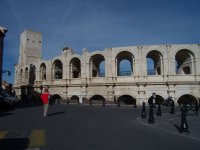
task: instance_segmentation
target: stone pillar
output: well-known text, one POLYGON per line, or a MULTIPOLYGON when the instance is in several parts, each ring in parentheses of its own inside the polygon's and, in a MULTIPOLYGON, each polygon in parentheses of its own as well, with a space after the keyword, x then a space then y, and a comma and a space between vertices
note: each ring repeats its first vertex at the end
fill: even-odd
POLYGON ((140 100, 137 100, 137 105, 143 106, 142 105, 143 102, 147 103, 145 96, 145 91, 144 86, 145 88, 145 83, 137 83, 138 89, 138 99, 140 100))
POLYGON ((3 59, 3 52, 4 40, 5 34, 7 31, 7 29, 0 26, 0 85, 2 85, 2 73, 3 59))
POLYGON ((79 103, 82 104, 82 96, 79 96, 79 103))
POLYGON ((146 59, 146 55, 144 55, 144 50, 142 46, 140 46, 138 47, 139 51, 140 65, 140 74, 139 74, 142 78, 147 75, 147 66, 146 59))

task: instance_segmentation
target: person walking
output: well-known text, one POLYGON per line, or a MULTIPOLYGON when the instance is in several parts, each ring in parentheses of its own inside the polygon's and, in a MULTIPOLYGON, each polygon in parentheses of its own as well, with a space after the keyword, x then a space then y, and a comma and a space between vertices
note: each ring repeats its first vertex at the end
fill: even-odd
POLYGON ((46 118, 49 104, 49 101, 50 95, 47 88, 46 87, 44 91, 41 95, 41 99, 43 103, 44 107, 44 112, 43 114, 46 118))

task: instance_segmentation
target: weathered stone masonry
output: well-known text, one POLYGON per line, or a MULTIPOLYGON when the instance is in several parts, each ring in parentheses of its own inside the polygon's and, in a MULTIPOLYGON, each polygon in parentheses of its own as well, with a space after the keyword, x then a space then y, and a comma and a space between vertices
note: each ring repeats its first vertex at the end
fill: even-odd
POLYGON ((64 100, 69 100, 77 99, 80 103, 84 103, 86 98, 86 100, 93 99, 105 99, 105 103, 112 103, 119 99, 133 99, 139 106, 144 100, 146 103, 154 91, 158 98, 164 100, 170 97, 177 102, 180 99, 187 96, 191 100, 196 100, 200 99, 200 45, 196 44, 162 45, 148 45, 107 48, 101 51, 96 51, 90 52, 86 49, 82 49, 82 55, 74 54, 72 49, 67 47, 63 49, 62 54, 48 61, 41 59, 41 50, 42 40, 41 33, 26 30, 21 34, 20 43, 20 50, 19 63, 15 67, 15 81, 14 86, 19 97, 22 93, 22 87, 33 86, 35 91, 41 92, 41 86, 49 88, 51 94, 61 97, 64 100), (124 59, 128 62, 130 70, 128 73, 123 73, 121 63, 124 59), (149 72, 147 60, 153 61, 153 69, 149 72), (102 63, 105 71, 101 71, 102 63))

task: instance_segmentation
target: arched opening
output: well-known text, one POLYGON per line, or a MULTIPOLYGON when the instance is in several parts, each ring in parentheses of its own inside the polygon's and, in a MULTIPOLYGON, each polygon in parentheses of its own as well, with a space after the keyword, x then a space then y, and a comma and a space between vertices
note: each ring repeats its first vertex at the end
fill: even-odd
POLYGON ((134 74, 133 70, 134 66, 133 68, 134 57, 130 52, 124 51, 122 52, 121 52, 117 55, 116 59, 117 69, 117 76, 130 76, 134 74))
POLYGON ((193 70, 193 56, 194 56, 192 52, 188 50, 184 49, 179 51, 178 51, 175 56, 175 62, 176 74, 181 74, 183 75, 188 74, 192 74, 193 70))
POLYGON ((156 95, 156 97, 155 102, 154 102, 153 101, 153 96, 152 96, 148 99, 148 103, 152 103, 150 102, 156 103, 154 104, 158 105, 159 103, 162 104, 164 103, 164 98, 162 96, 158 95, 156 95))
POLYGON ((20 84, 22 82, 23 76, 23 69, 21 69, 20 72, 20 84))
POLYGON ((105 59, 103 55, 99 54, 96 54, 92 56, 90 61, 91 67, 90 65, 91 73, 92 77, 104 77, 105 75, 105 59))
POLYGON ((105 98, 103 96, 99 95, 93 95, 90 99, 91 103, 94 104, 101 104, 105 103, 105 98))
POLYGON ((147 75, 161 75, 163 70, 163 67, 162 56, 160 52, 156 50, 152 50, 154 51, 150 51, 147 55, 146 57, 147 67, 147 75))
POLYGON ((184 94, 186 95, 182 95, 178 100, 177 103, 180 105, 184 104, 195 105, 197 101, 198 103, 198 100, 193 96, 189 94, 184 94))
POLYGON ((79 104, 79 97, 75 95, 73 95, 70 99, 70 103, 75 103, 79 104))
POLYGON ((63 66, 61 61, 59 60, 55 60, 53 64, 53 76, 54 74, 53 78, 56 79, 62 79, 63 71, 63 66))
POLYGON ((30 64, 30 68, 29 77, 29 83, 30 85, 34 85, 34 82, 36 78, 36 69, 35 65, 30 64))
POLYGON ((71 77, 74 78, 80 78, 81 76, 81 61, 77 58, 73 58, 70 62, 70 67, 71 77))
POLYGON ((30 81, 28 79, 28 68, 26 66, 25 71, 25 82, 26 82, 30 81))
POLYGON ((40 66, 40 79, 41 81, 46 80, 46 67, 45 63, 42 63, 40 66))
POLYGON ((129 95, 123 95, 121 96, 117 99, 118 103, 124 105, 122 104, 127 105, 132 105, 136 106, 136 99, 129 95))
POLYGON ((52 105, 58 103, 60 103, 61 97, 61 96, 57 94, 53 94, 55 95, 52 95, 49 101, 49 104, 52 105))

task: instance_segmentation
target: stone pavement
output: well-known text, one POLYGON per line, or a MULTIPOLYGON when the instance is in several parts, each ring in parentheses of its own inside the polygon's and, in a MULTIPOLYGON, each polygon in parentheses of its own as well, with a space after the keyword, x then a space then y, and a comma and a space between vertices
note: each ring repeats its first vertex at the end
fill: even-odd
POLYGON ((181 132, 180 128, 181 122, 181 112, 179 111, 174 114, 171 114, 167 112, 163 113, 162 116, 157 116, 155 113, 154 116, 155 120, 155 124, 149 124, 148 121, 148 114, 146 119, 142 119, 138 117, 137 120, 142 124, 151 128, 158 129, 158 130, 166 132, 172 134, 195 140, 199 141, 200 143, 200 117, 199 115, 197 116, 189 112, 187 117, 187 121, 189 128, 188 127, 189 132, 181 132))
POLYGON ((196 150, 200 148, 199 131, 199 117, 192 116, 188 117, 188 123, 190 132, 186 134, 181 134, 173 125, 180 125, 180 112, 173 115, 167 113, 167 108, 162 108, 163 116, 159 117, 155 116, 155 124, 147 124, 148 119, 144 120, 140 119, 141 111, 141 107, 133 108, 135 107, 99 106, 75 105, 70 105, 58 104, 49 107, 48 117, 43 117, 43 106, 37 106, 34 107, 29 105, 17 108, 17 109, 6 112, 0 114, 0 149, 5 150, 15 150, 17 147, 21 150, 74 150, 134 150, 154 150, 159 148, 159 150, 189 150, 196 150))

